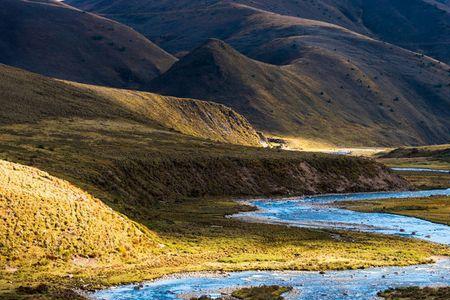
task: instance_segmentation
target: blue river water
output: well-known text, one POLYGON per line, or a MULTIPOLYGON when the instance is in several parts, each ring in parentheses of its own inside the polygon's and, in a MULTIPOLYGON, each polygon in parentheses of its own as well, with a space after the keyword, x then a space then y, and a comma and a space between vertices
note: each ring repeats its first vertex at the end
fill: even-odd
POLYGON ((331 204, 342 201, 375 200, 380 199, 429 197, 435 195, 450 195, 450 189, 413 191, 395 192, 345 194, 315 196, 274 201, 266 200, 258 200, 247 202, 257 207, 259 211, 240 213, 232 217, 247 221, 260 222, 312 228, 335 229, 350 230, 407 236, 444 244, 450 245, 450 226, 435 223, 410 217, 381 213, 364 213, 336 208, 331 204))
POLYGON ((414 172, 422 172, 439 173, 450 174, 450 170, 440 169, 421 168, 417 168, 401 167, 393 167, 395 168, 390 168, 394 171, 398 171, 403 172, 401 171, 414 172))
MULTIPOLYGON (((293 291, 286 295, 286 299, 376 299, 377 292, 391 287, 408 286, 431 286, 450 285, 450 259, 445 258, 434 264, 416 266, 375 268, 361 270, 331 271, 326 273, 289 271, 285 272, 257 271, 235 272, 224 274, 183 274, 146 283, 139 289, 135 289, 135 285, 127 285, 99 291, 91 295, 96 299, 138 300, 157 299, 163 300, 178 299, 188 299, 192 296, 207 295, 217 297, 231 289, 247 286, 270 285, 282 285, 295 287, 293 291)), ((258 211, 241 213, 231 216, 249 222, 262 222, 312 228, 353 230, 407 236, 450 245, 450 227, 414 218, 389 214, 361 213, 333 207, 332 202, 352 200, 370 200, 394 198, 426 197, 436 195, 450 195, 450 189, 421 191, 343 194, 305 197, 281 200, 256 200, 247 202, 257 207, 258 211)))

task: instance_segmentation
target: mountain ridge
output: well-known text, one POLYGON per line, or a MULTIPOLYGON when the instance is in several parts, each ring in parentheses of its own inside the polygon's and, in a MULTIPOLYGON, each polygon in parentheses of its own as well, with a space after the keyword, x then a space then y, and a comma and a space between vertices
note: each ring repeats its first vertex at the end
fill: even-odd
MULTIPOLYGON (((181 97, 199 98, 222 103, 232 107, 247 117, 258 129, 269 133, 290 136, 300 135, 346 143, 384 145, 399 143, 422 143, 444 141, 449 138, 445 130, 449 125, 445 118, 446 112, 450 111, 450 106, 444 95, 449 93, 449 87, 440 87, 428 95, 413 88, 425 77, 412 75, 411 70, 404 67, 416 68, 421 64, 437 64, 432 67, 426 67, 421 71, 429 74, 427 81, 434 78, 447 79, 447 70, 433 60, 410 53, 405 54, 403 49, 391 50, 379 42, 373 41, 367 49, 385 47, 392 57, 391 61, 405 55, 410 57, 403 63, 390 66, 384 61, 378 74, 368 70, 362 51, 360 59, 357 55, 351 60, 342 54, 331 49, 313 47, 309 50, 302 48, 302 57, 298 58, 286 65, 277 66, 250 59, 223 42, 216 39, 210 39, 174 64, 168 71, 152 81, 148 88, 154 92, 181 97), (389 67, 393 73, 401 74, 399 70, 409 77, 382 76, 384 66, 389 67), (428 114, 415 108, 419 104, 428 114), (430 127, 440 121, 441 127, 430 127), (397 117, 407 124, 400 125, 397 117), (437 103, 426 102, 429 98, 437 103)), ((422 85, 432 85, 423 81, 422 85)))

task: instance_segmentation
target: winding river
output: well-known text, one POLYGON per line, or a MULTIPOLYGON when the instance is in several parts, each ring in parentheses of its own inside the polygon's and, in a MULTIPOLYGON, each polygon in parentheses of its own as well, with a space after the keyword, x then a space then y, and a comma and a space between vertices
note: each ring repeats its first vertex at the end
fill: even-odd
MULTIPOLYGON (((317 272, 263 272, 257 271, 235 272, 224 275, 204 274, 194 274, 175 276, 146 283, 142 289, 136 290, 132 284, 99 291, 92 295, 96 299, 117 300, 172 299, 188 299, 194 295, 210 295, 217 298, 222 291, 245 286, 271 285, 275 284, 293 286, 294 290, 285 299, 375 299, 378 291, 391 287, 412 286, 450 285, 450 259, 443 259, 434 264, 404 267, 373 268, 364 270, 332 271, 321 274, 317 272)), ((407 236, 450 245, 450 226, 438 224, 410 217, 388 214, 354 212, 334 207, 333 202, 352 200, 371 200, 391 198, 402 198, 425 197, 436 195, 450 195, 450 189, 421 191, 343 194, 305 197, 280 200, 258 200, 246 202, 257 207, 258 211, 241 213, 230 217, 250 222, 260 222, 312 228, 353 230, 407 236)))

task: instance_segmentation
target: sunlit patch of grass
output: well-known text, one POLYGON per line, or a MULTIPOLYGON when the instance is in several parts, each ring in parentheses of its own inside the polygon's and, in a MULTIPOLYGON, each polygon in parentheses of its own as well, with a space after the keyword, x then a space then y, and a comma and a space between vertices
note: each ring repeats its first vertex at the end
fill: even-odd
POLYGON ((338 205, 347 209, 364 212, 377 212, 399 214, 423 219, 442 224, 450 225, 450 197, 435 196, 437 197, 405 199, 390 199, 371 201, 358 201, 340 202, 338 205))

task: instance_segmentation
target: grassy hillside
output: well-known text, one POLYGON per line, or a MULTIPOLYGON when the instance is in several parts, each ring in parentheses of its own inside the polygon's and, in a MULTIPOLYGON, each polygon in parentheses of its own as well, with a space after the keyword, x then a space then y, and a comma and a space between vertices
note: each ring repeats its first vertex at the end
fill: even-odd
POLYGON ((98 87, 58 81, 48 78, 2 65, 0 65, 0 103, 3 108, 0 112, 0 124, 5 125, 31 123, 35 124, 46 120, 54 122, 58 119, 63 123, 76 124, 78 119, 89 120, 100 119, 104 121, 129 123, 156 131, 161 130, 177 132, 222 142, 234 143, 255 146, 259 146, 259 137, 255 131, 243 117, 223 105, 194 100, 160 96, 154 94, 98 87))
POLYGON ((360 22, 376 36, 383 40, 414 51, 422 52, 439 60, 450 63, 450 11, 448 6, 439 5, 437 1, 419 0, 398 0, 394 1, 386 0, 368 0, 359 2, 359 6, 363 12, 360 22))
POLYGON ((75 263, 89 263, 89 258, 93 261, 102 260, 121 260, 139 256, 157 246, 158 238, 146 229, 135 224, 124 216, 118 214, 99 200, 67 182, 56 178, 36 169, 0 160, 0 265, 12 268, 25 262, 32 265, 37 264, 47 259, 74 260, 75 263))
MULTIPOLYGON (((255 21, 264 23, 260 31, 251 30, 252 42, 261 46, 253 53, 263 59, 279 64, 282 57, 284 66, 271 65, 250 59, 219 40, 210 40, 184 57, 168 71, 151 82, 150 89, 163 94, 199 98, 219 102, 232 107, 244 115, 259 129, 272 134, 313 138, 342 145, 373 145, 422 144, 448 140, 450 122, 447 116, 450 109, 450 86, 436 86, 435 82, 448 82, 447 69, 425 57, 421 57, 398 48, 392 49, 381 43, 346 32, 338 27, 328 39, 314 35, 319 24, 313 22, 296 24, 304 30, 311 30, 311 34, 277 40, 265 45, 263 28, 268 24, 265 19, 255 17, 255 21), (352 48, 341 45, 351 40, 359 45, 352 48), (337 51, 333 51, 333 42, 336 47, 343 46, 337 51), (367 61, 368 55, 379 60, 367 61), (208 84, 197 85, 200 81, 208 84), (311 42, 311 46, 304 45, 311 42)), ((286 18, 280 17, 280 23, 286 18)))
POLYGON ((0 15, 0 62, 52 77, 80 82, 99 84, 110 86, 140 88, 169 67, 174 62, 175 58, 130 28, 113 21, 88 13, 83 12, 55 1, 41 1, 3 0, 0 15))
POLYGON ((168 129, 192 136, 206 138, 216 141, 252 146, 260 146, 260 138, 248 121, 243 117, 231 109, 223 105, 199 100, 160 96, 156 94, 109 88, 76 84, 68 82, 68 83, 95 93, 98 95, 109 99, 137 114, 145 117, 159 124, 168 129))

